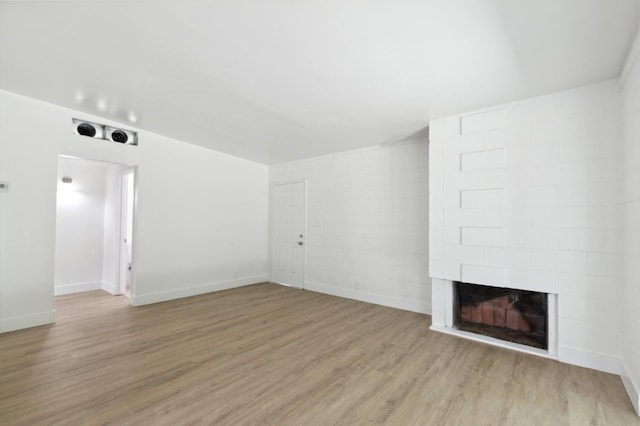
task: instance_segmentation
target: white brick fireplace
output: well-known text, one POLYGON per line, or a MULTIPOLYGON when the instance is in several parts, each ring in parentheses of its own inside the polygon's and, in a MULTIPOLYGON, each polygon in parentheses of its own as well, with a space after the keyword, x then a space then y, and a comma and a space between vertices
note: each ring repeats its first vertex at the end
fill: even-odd
POLYGON ((621 147, 621 104, 618 83, 611 81, 475 112, 436 120, 430 123, 429 173, 430 189, 430 275, 432 279, 432 325, 433 329, 558 359, 565 362, 619 374, 621 351, 622 272, 621 147), (457 330, 452 323, 452 281, 464 282, 548 293, 549 313, 549 350, 523 347, 457 330))

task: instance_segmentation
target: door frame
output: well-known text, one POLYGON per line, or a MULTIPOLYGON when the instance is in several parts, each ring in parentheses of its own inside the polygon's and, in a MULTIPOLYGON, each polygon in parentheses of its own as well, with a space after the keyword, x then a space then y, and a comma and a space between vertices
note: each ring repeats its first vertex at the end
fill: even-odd
POLYGON ((118 273, 117 277, 118 281, 115 291, 115 295, 124 295, 126 291, 126 277, 123 283, 123 270, 126 266, 123 262, 123 242, 126 232, 127 217, 126 216, 126 206, 124 200, 126 195, 128 195, 128 188, 125 188, 125 176, 131 174, 133 180, 132 185, 133 194, 132 195, 132 211, 131 234, 132 236, 131 247, 131 281, 130 304, 133 304, 135 294, 135 271, 136 247, 137 197, 137 178, 138 174, 137 166, 132 166, 120 172, 120 226, 117 250, 118 256, 118 273))
POLYGON ((274 200, 273 195, 273 189, 275 186, 299 183, 304 183, 304 194, 303 223, 304 237, 302 275, 302 284, 299 289, 305 289, 306 279, 307 254, 308 236, 308 222, 307 218, 308 210, 308 184, 307 179, 299 179, 269 182, 269 204, 268 213, 269 245, 268 250, 269 282, 272 282, 281 285, 294 288, 299 288, 283 283, 272 281, 272 266, 273 258, 272 254, 273 228, 272 219, 273 221, 273 204, 274 200))
POLYGON ((126 185, 126 176, 131 174, 132 183, 131 187, 133 192, 131 195, 132 202, 131 209, 131 290, 130 300, 133 298, 134 275, 135 269, 134 258, 136 237, 135 236, 136 206, 137 171, 135 166, 126 169, 120 172, 120 227, 118 235, 118 283, 115 287, 115 295, 121 295, 125 294, 127 289, 126 272, 123 271, 127 266, 123 259, 124 253, 123 241, 126 237, 127 223, 127 216, 129 189, 126 185))
MULTIPOLYGON (((137 227, 138 181, 139 166, 125 163, 86 156, 82 156, 71 154, 59 153, 56 158, 66 158, 111 164, 127 168, 120 173, 121 178, 119 203, 122 202, 122 173, 133 172, 133 209, 132 232, 132 275, 130 305, 135 306, 136 288, 136 271, 135 264, 137 257, 137 227)), ((121 257, 122 244, 118 243, 116 247, 116 260, 113 266, 117 266, 117 282, 113 282, 113 295, 119 294, 121 257)), ((122 206, 120 206, 120 214, 118 236, 119 241, 122 231, 122 206)), ((52 295, 55 296, 55 284, 52 288, 52 295)), ((52 283, 56 282, 52 276, 52 283)), ((55 170, 57 174, 58 165, 55 170)), ((110 294, 112 290, 107 290, 110 294)), ((55 218, 57 221, 57 212, 55 218)))

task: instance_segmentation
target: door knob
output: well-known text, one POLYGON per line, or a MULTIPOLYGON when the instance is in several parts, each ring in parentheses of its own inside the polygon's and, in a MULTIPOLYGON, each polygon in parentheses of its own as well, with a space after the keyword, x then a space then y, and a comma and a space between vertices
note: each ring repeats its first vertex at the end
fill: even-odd
POLYGON ((303 244, 303 242, 298 242, 298 245, 302 246, 303 244))

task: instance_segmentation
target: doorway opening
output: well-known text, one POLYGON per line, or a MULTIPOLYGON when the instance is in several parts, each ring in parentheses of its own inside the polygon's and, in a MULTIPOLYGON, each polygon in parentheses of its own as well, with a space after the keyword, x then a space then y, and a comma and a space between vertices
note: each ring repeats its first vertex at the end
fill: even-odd
POLYGON ((113 295, 124 295, 130 298, 135 294, 135 242, 136 166, 64 156, 59 156, 58 161, 54 292, 55 296, 101 289, 113 295))
POLYGON ((270 194, 270 280, 275 283, 298 288, 304 288, 304 277, 306 245, 306 181, 295 181, 283 183, 272 184, 270 194))

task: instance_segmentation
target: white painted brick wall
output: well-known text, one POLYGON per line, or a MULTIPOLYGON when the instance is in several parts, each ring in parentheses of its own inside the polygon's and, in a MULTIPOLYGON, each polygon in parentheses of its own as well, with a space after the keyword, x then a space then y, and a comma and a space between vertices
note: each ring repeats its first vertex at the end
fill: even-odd
MULTIPOLYGON (((422 141, 342 153, 330 156, 271 166, 269 170, 271 183, 307 179, 308 202, 307 259, 305 286, 312 290, 423 312, 431 312, 431 288, 428 273, 428 222, 442 221, 442 211, 428 209, 429 180, 428 175, 428 144, 422 141)), ((460 198, 444 196, 439 200, 440 204, 459 208, 460 198)), ((454 239, 459 244, 459 231, 453 228, 454 236, 442 231, 440 240, 444 242, 454 239)), ((436 180, 431 186, 440 184, 436 180)))
POLYGON ((475 189, 473 190, 464 190, 460 192, 461 198, 461 203, 460 208, 465 209, 492 208, 504 208, 504 189, 475 189))
MULTIPOLYGON (((559 351, 561 360, 583 364, 586 359, 594 369, 617 362, 622 353, 622 338, 618 323, 622 306, 622 182, 621 99, 618 82, 611 81, 430 122, 430 172, 431 252, 439 257, 431 259, 430 276, 435 279, 455 280, 557 293, 559 306, 559 351)), ((633 146, 637 160, 629 162, 626 194, 640 205, 640 150, 633 146)), ((640 316, 634 312, 626 318, 640 329, 640 316)), ((640 262, 635 262, 633 276, 640 276, 640 262)), ((637 118, 640 114, 640 99, 634 100, 637 118)), ((636 139, 640 139, 640 126, 635 126, 636 139)), ((640 259, 640 244, 636 244, 636 257, 640 259)), ((640 81, 635 87, 640 98, 640 81)), ((635 305, 635 312, 640 312, 640 306, 635 305)), ((640 360, 640 353, 635 353, 635 359, 640 360)))
POLYGON ((624 177, 624 187, 622 193, 624 231, 623 235, 624 253, 623 324, 622 336, 623 346, 623 359, 626 371, 635 386, 635 405, 640 414, 640 370, 640 64, 637 58, 622 88, 624 109, 623 122, 623 145, 624 165, 623 169, 624 177))
POLYGON ((479 113, 475 113, 464 115, 460 117, 460 134, 465 134, 477 132, 483 132, 503 128, 505 119, 503 109, 495 109, 497 110, 479 113))
POLYGON ((488 285, 496 286, 500 287, 505 286, 505 269, 498 267, 474 265, 475 264, 461 264, 461 279, 463 282, 476 283, 482 283, 488 285))
POLYGON ((505 161, 503 148, 476 152, 469 152, 467 153, 458 151, 460 159, 460 171, 465 171, 499 169, 504 168, 505 161))
MULTIPOLYGON (((504 228, 476 227, 461 227, 461 237, 460 244, 464 246, 491 247, 504 247, 504 228)), ((460 264, 462 259, 449 258, 448 260, 454 260, 459 261, 460 264)))

